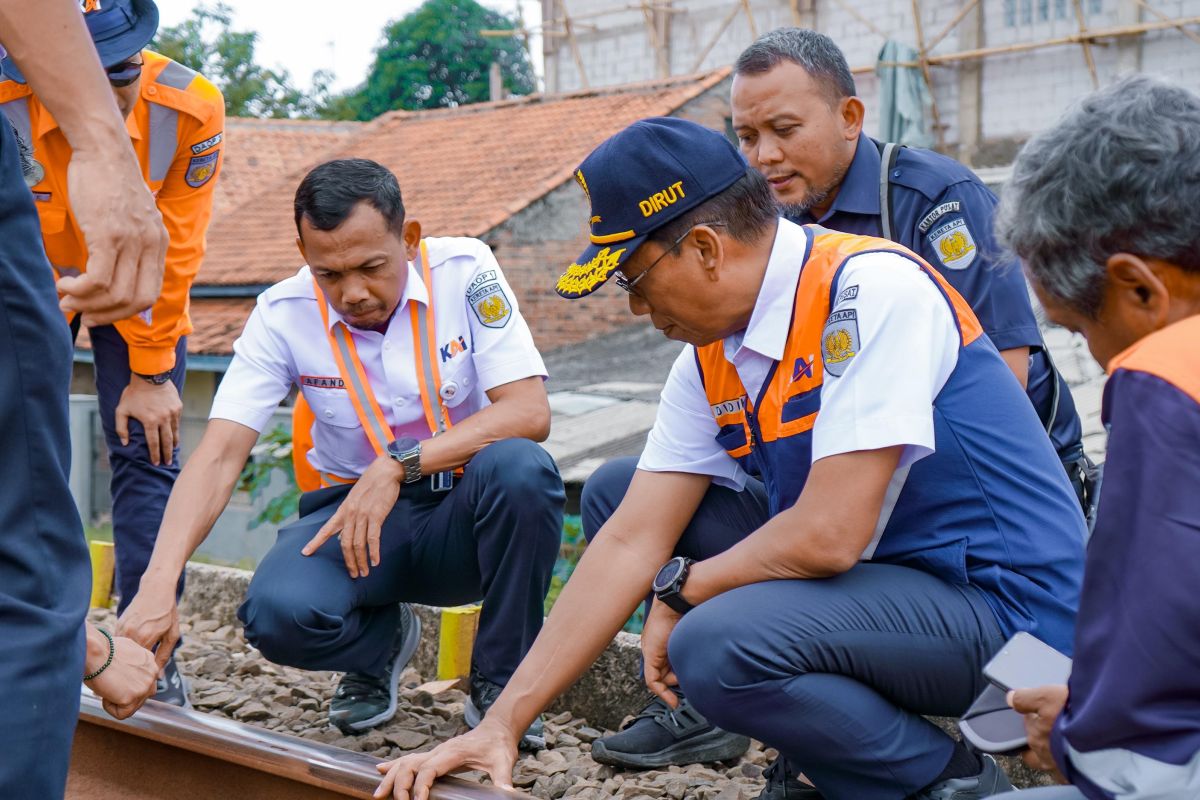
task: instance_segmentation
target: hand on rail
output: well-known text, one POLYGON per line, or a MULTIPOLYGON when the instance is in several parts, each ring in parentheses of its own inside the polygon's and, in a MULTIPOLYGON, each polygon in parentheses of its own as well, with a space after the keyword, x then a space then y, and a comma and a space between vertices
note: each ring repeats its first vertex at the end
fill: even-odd
POLYGON ((101 671, 94 679, 86 681, 86 685, 103 700, 103 707, 114 718, 123 719, 132 715, 155 693, 159 669, 151 652, 128 638, 114 636, 110 647, 108 638, 96 628, 89 623, 87 627, 88 648, 85 663, 85 675, 101 671))
POLYGON ((431 786, 436 779, 452 772, 463 770, 483 770, 497 787, 512 790, 512 772, 516 761, 518 737, 501 724, 485 718, 478 727, 461 736, 448 740, 429 752, 415 753, 376 766, 385 776, 374 794, 376 799, 391 796, 397 800, 429 800, 431 786))

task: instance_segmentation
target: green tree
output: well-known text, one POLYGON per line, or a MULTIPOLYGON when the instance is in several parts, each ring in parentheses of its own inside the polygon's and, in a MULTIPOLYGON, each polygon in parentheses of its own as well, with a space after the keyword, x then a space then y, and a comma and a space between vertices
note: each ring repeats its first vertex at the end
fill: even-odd
POLYGON ((330 99, 328 87, 331 76, 322 70, 313 75, 313 91, 307 94, 293 86, 288 71, 268 69, 254 62, 258 33, 232 30, 232 11, 224 2, 218 2, 211 6, 201 5, 194 9, 191 16, 177 26, 161 28, 150 48, 202 74, 217 85, 224 95, 227 115, 263 117, 315 117, 330 99))
POLYGON ((514 21, 502 14, 485 8, 473 0, 427 0, 419 8, 399 20, 388 25, 384 32, 385 41, 376 52, 376 58, 365 83, 350 102, 360 119, 371 119, 385 112, 399 108, 414 110, 455 106, 488 100, 489 95, 489 68, 494 61, 500 64, 504 89, 511 94, 528 94, 534 90, 534 75, 525 50, 516 37, 484 37, 480 31, 516 28, 514 21))

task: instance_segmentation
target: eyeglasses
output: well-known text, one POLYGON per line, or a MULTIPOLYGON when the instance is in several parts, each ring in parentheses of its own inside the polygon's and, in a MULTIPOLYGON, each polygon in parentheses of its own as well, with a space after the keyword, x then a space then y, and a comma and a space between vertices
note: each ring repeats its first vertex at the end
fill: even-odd
POLYGON ((131 85, 139 79, 144 65, 143 61, 137 61, 129 59, 118 64, 105 68, 106 75, 111 86, 115 88, 121 88, 131 85))
POLYGON ((682 242, 697 227, 704 225, 712 227, 720 227, 726 224, 718 221, 696 223, 683 233, 656 258, 646 269, 631 279, 627 278, 622 274, 617 275, 614 279, 615 284, 628 293, 635 294, 635 287, 647 274, 682 242))

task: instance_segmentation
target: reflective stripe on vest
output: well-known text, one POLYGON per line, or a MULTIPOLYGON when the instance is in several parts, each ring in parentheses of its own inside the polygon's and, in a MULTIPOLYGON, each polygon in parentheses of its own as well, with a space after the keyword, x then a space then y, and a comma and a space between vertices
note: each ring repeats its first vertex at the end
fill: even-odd
MULTIPOLYGON (((178 145, 178 126, 179 112, 175 109, 150 101, 149 106, 149 179, 156 182, 165 180, 176 153, 178 145)), ((183 92, 197 76, 196 72, 182 65, 172 61, 163 68, 154 82, 183 92)))
MULTIPOLYGON (((327 302, 314 277, 314 291, 323 322, 338 369, 361 424, 378 457, 385 455, 387 446, 396 439, 372 391, 348 327, 343 322, 330 327, 327 302)), ((419 245, 418 263, 430 297, 428 306, 415 302, 409 303, 413 334, 414 362, 420 366, 418 372, 420 393, 427 422, 434 436, 450 428, 452 424, 438 393, 440 372, 437 366, 432 299, 433 289, 426 244, 423 240, 419 245)), ((351 483, 356 480, 321 472, 322 483, 327 486, 342 483, 351 483)))

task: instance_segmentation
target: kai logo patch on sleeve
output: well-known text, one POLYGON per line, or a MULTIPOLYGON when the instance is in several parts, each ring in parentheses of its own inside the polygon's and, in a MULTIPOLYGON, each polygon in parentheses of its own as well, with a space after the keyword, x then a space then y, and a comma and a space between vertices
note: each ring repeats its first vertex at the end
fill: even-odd
POLYGON ((502 328, 506 325, 512 314, 512 307, 502 287, 497 283, 490 283, 482 286, 468 295, 468 300, 474 312, 482 325, 492 328, 502 328))
POLYGON ((193 188, 199 188, 206 184, 215 175, 220 155, 219 151, 205 155, 193 156, 190 160, 185 177, 186 183, 193 188))
POLYGON ((934 230, 929 237, 932 248, 941 262, 946 268, 954 270, 966 269, 974 261, 977 254, 977 247, 972 235, 964 219, 959 218, 934 230))
POLYGON ((841 376, 845 371, 849 363, 860 349, 860 340, 857 322, 857 313, 855 308, 833 312, 828 319, 822 334, 822 355, 825 372, 835 376, 841 376))

